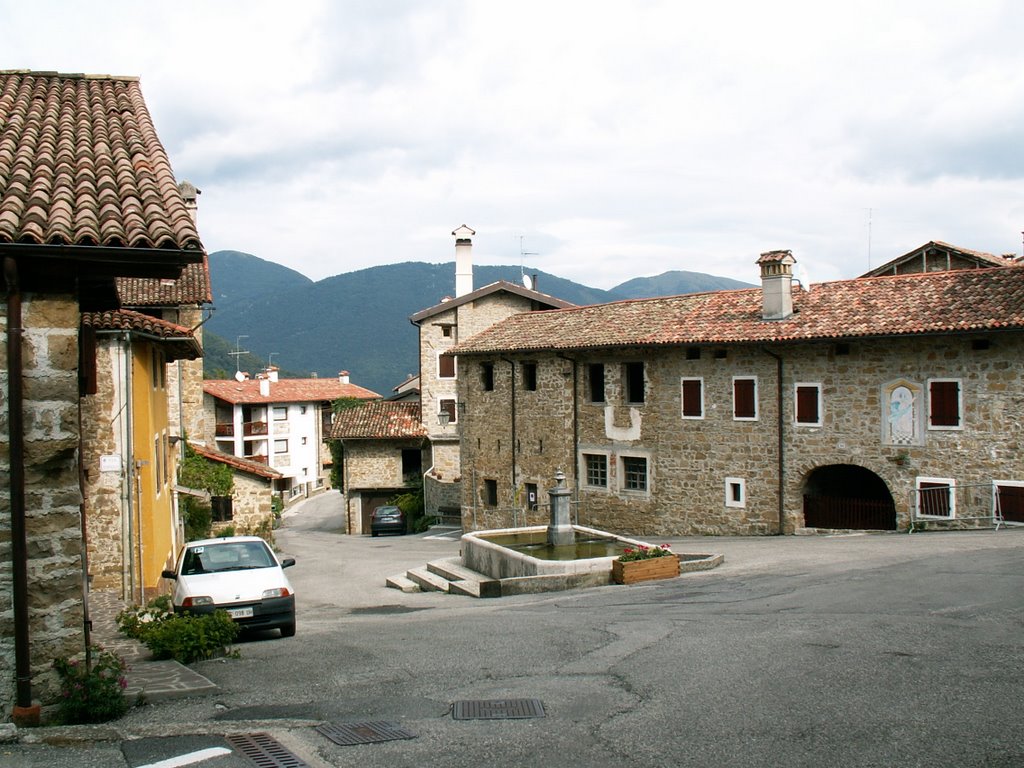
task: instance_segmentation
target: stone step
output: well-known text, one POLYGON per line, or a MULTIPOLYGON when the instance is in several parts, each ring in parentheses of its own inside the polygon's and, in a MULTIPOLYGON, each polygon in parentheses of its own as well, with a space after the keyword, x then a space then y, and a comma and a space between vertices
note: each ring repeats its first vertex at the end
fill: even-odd
POLYGON ((422 592, 419 585, 411 580, 404 574, 400 574, 386 578, 386 587, 398 589, 406 593, 422 592))
POLYGON ((406 573, 406 577, 417 584, 424 591, 432 591, 449 592, 451 583, 446 579, 431 572, 426 567, 410 569, 406 573))
POLYGON ((462 566, 461 558, 457 557, 428 562, 427 570, 446 579, 451 583, 448 591, 467 595, 478 598, 483 597, 499 597, 501 593, 500 581, 462 566))

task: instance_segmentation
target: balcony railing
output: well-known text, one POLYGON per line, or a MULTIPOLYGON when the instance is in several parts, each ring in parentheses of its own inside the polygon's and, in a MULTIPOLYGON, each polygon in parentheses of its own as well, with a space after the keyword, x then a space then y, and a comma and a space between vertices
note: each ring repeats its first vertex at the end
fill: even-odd
POLYGON ((234 435, 234 423, 217 423, 215 429, 215 435, 218 437, 229 437, 234 435))
POLYGON ((268 434, 268 426, 266 421, 256 421, 254 422, 247 422, 243 424, 243 435, 248 436, 259 436, 268 434))
POLYGON ((268 464, 268 456, 261 454, 254 455, 248 455, 244 457, 250 460, 264 464, 268 464))

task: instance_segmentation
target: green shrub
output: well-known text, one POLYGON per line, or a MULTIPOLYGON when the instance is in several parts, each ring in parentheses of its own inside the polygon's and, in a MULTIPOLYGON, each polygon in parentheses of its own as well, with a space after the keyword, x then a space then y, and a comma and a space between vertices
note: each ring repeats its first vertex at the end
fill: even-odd
POLYGON ((91 666, 79 660, 61 657, 54 660, 53 665, 61 680, 61 698, 58 705, 58 720, 63 724, 99 723, 119 718, 127 711, 128 706, 123 693, 128 684, 124 676, 127 666, 121 656, 93 645, 91 666))
POLYGON ((184 524, 185 541, 194 541, 209 538, 211 534, 212 522, 212 510, 210 504, 203 504, 199 499, 188 496, 182 496, 180 507, 184 524))
POLYGON ((138 640, 148 647, 156 659, 173 659, 184 664, 221 655, 230 655, 228 649, 239 632, 238 625, 223 611, 200 615, 178 614, 173 613, 169 595, 164 595, 150 601, 146 608, 132 607, 121 612, 117 618, 119 628, 123 634, 138 640))
POLYGON ((229 654, 228 649, 240 629, 225 611, 216 611, 202 616, 175 615, 151 625, 144 633, 141 639, 157 659, 173 659, 183 664, 189 664, 195 661, 229 654))

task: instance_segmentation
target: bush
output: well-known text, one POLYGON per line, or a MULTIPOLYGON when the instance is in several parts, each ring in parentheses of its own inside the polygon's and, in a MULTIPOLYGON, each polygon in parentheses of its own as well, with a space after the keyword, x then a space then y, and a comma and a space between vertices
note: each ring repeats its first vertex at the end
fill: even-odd
POLYGON ((142 639, 156 659, 173 659, 183 664, 228 654, 228 649, 240 629, 224 610, 200 616, 176 615, 154 624, 146 630, 142 639))
POLYGON ((128 668, 122 657, 93 645, 91 666, 76 659, 61 657, 54 660, 53 665, 61 680, 61 697, 58 707, 58 720, 63 724, 99 723, 119 718, 127 711, 128 705, 123 694, 127 684, 124 674, 128 668))
POLYGON ((173 614, 169 596, 165 595, 150 601, 146 608, 133 607, 121 612, 116 619, 122 633, 144 643, 157 659, 173 659, 184 664, 221 655, 229 655, 228 649, 240 630, 225 611, 201 615, 173 614))

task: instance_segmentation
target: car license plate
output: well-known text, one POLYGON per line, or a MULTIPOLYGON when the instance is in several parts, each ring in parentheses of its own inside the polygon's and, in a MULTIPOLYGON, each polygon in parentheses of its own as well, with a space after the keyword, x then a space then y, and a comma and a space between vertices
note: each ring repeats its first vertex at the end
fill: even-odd
POLYGON ((232 619, 249 618, 253 616, 253 608, 251 607, 228 609, 227 612, 232 619))

